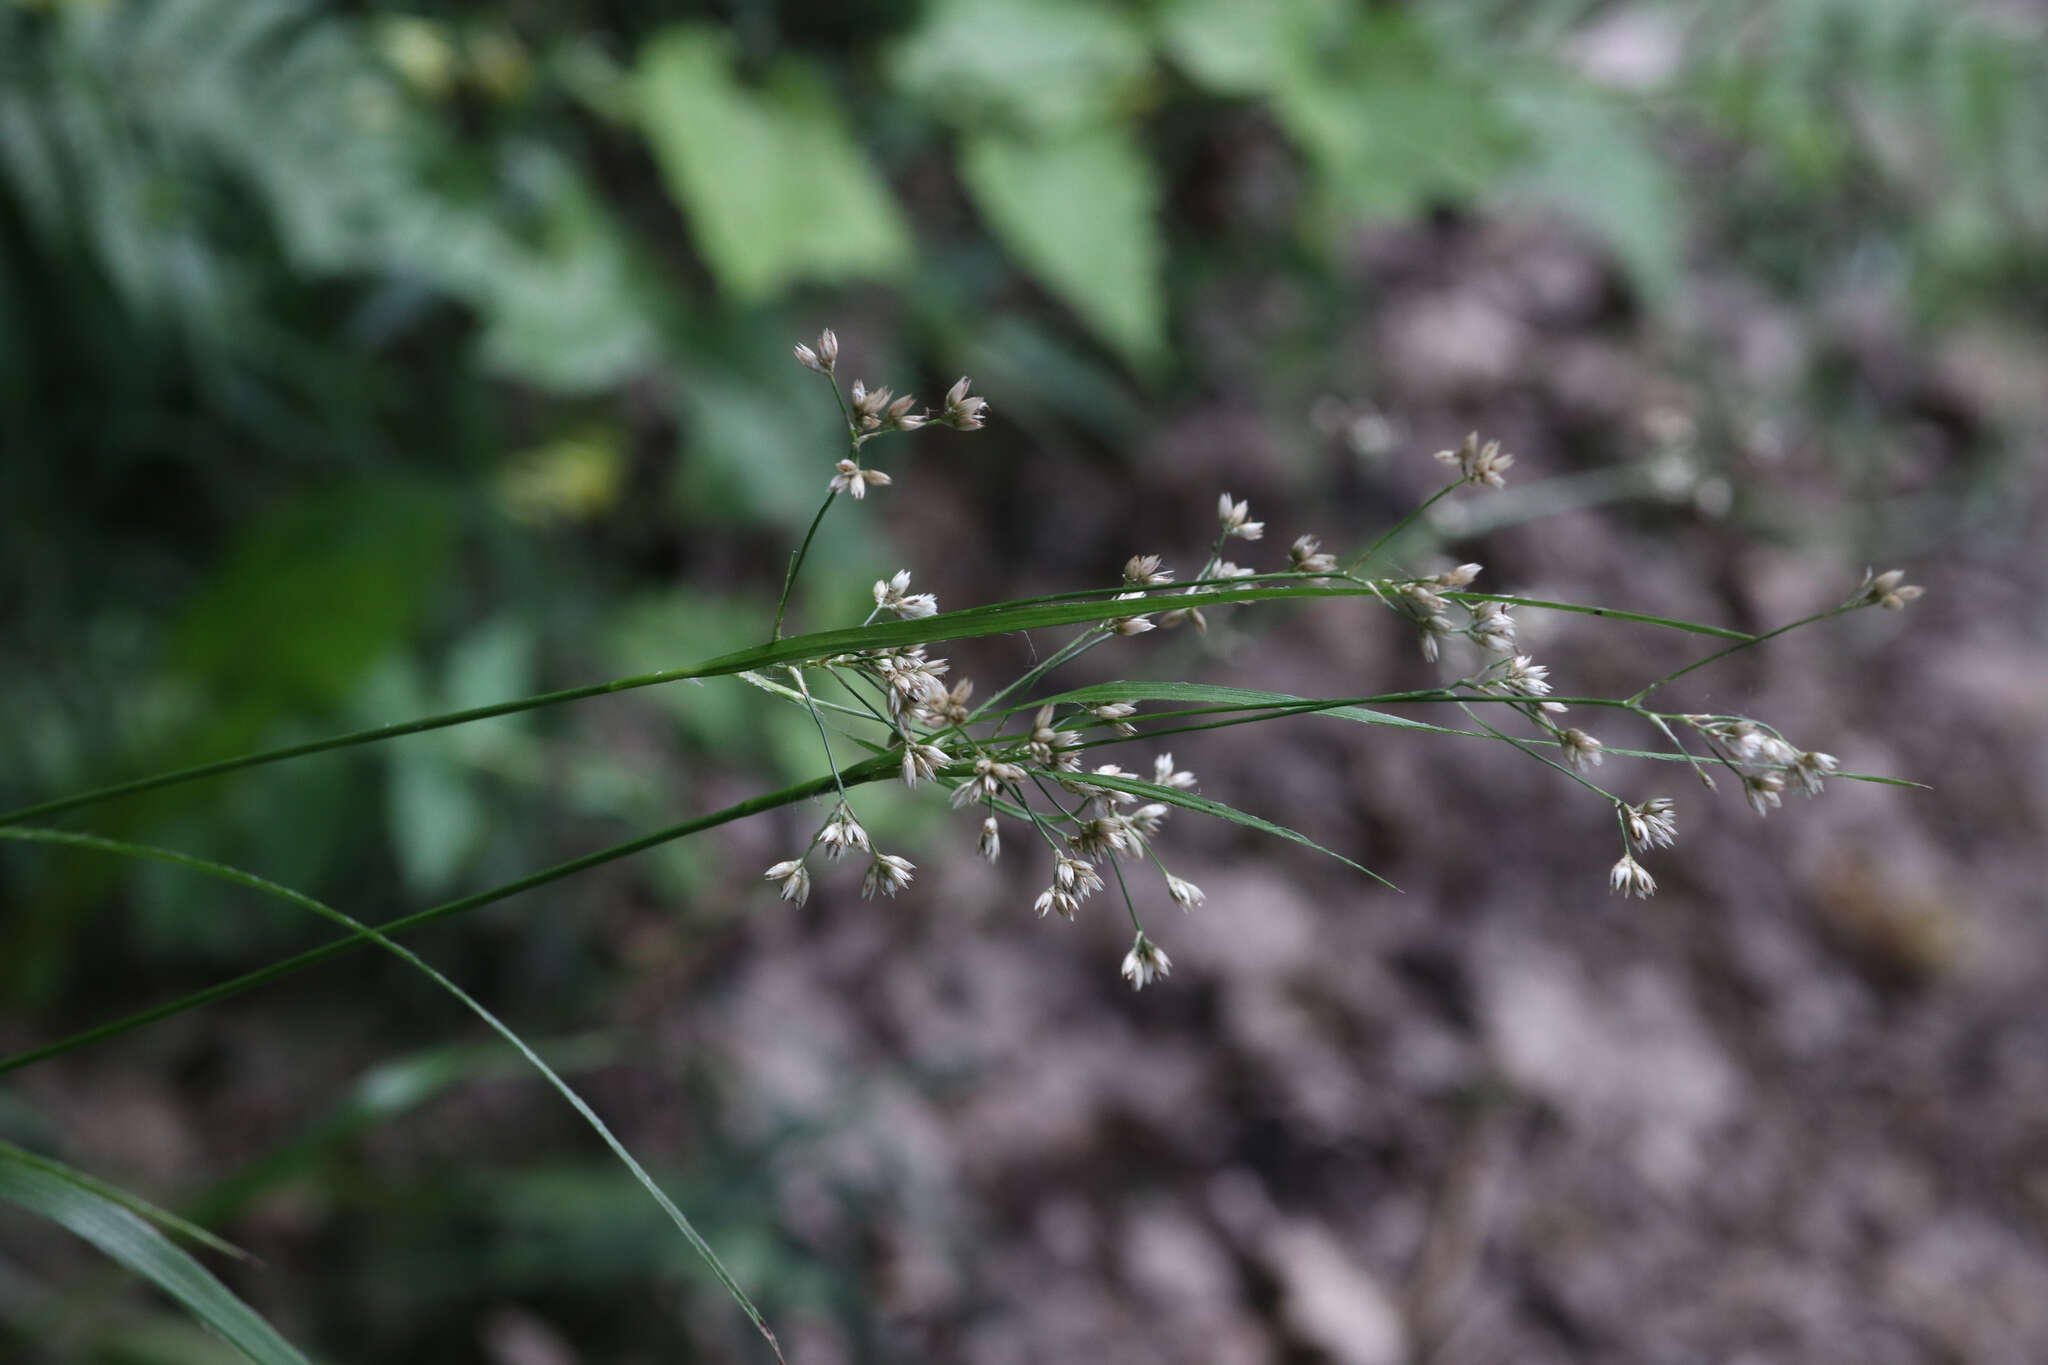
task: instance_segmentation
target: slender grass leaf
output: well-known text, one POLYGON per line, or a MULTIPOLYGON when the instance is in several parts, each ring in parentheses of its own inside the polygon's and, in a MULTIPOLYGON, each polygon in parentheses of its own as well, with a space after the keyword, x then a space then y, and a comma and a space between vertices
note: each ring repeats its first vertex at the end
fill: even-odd
POLYGON ((1211 799, 1140 779, 1091 773, 1076 775, 1078 779, 1091 784, 1126 791, 1149 799, 1174 805, 1292 841, 1330 857, 1370 877, 1393 890, 1400 889, 1384 877, 1359 863, 1320 844, 1299 832, 1211 799))
MULTIPOLYGON (((763 1316, 690 1221, 573 1088, 501 1019, 426 961, 377 930, 316 899, 238 868, 186 855, 173 850, 64 831, 0 827, 0 838, 67 846, 162 863, 215 878, 280 899, 350 929, 406 962, 464 1005, 511 1046, 548 1082, 593 1130, 667 1216, 775 1352, 778 1361, 783 1359, 778 1342, 763 1316)), ((301 1360, 295 1354, 281 1359, 301 1360)))
POLYGON ((65 1168, 38 1159, 22 1160, 18 1149, 0 1149, 0 1198, 60 1225, 175 1299, 195 1318, 259 1365, 308 1365, 308 1359, 202 1266, 128 1206, 130 1201, 110 1199, 99 1182, 79 1178, 65 1168))
POLYGON ((8 1142, 0 1141, 0 1159, 56 1175, 123 1207, 153 1224, 238 1260, 250 1260, 247 1252, 195 1223, 159 1207, 127 1191, 55 1161, 35 1154, 8 1142))

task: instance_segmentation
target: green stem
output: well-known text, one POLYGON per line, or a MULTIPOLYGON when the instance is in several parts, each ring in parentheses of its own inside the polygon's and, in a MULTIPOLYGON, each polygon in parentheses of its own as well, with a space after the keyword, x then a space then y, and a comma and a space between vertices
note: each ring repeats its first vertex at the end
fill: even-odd
MULTIPOLYGON (((501 885, 378 925, 378 931, 390 936, 495 902, 712 827, 834 791, 838 783, 829 775, 760 795, 725 808, 541 870, 501 885)), ((169 1016, 242 993, 371 941, 359 932, 173 1000, 94 1027, 46 1045, 0 1059, 0 1075, 120 1035, 169 1016)), ((854 785, 886 778, 897 766, 891 759, 879 758, 864 761, 847 770, 854 785)))
POLYGON ((1728 647, 1693 662, 1647 685, 1626 700, 1629 705, 1638 704, 1652 692, 1694 671, 1741 651, 1785 634, 1796 629, 1824 620, 1853 608, 1845 604, 1817 613, 1764 633, 1747 637, 1728 647))
POLYGON ((798 549, 792 555, 784 580, 771 632, 770 644, 781 640, 781 628, 789 597, 817 530, 827 512, 837 497, 838 490, 830 490, 813 519, 798 549))
POLYGON ((789 665, 788 669, 818 730, 827 762, 842 804, 847 801, 844 782, 831 749, 828 732, 822 715, 810 694, 801 670, 796 665, 789 665))
POLYGON ((1429 508, 1462 485, 1462 480, 1445 486, 1415 508, 1386 531, 1348 565, 1343 571, 1346 576, 1354 574, 1393 539, 1427 512, 1429 508))

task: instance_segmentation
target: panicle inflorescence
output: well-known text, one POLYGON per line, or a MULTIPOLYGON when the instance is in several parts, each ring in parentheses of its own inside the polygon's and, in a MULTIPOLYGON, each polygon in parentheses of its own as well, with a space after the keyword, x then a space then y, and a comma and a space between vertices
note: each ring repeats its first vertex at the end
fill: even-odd
MULTIPOLYGON (((1147 778, 1107 761, 1085 767, 1083 752, 1140 737, 1137 700, 1189 694, 1129 692, 1133 700, 1035 699, 1029 689, 1057 665, 1103 643, 1189 622, 1206 634, 1209 620, 1189 596, 1216 606, 1219 587, 1348 587, 1369 594, 1414 629, 1426 661, 1467 650, 1476 661, 1456 682, 1387 700, 1454 702, 1479 726, 1461 733, 1490 735, 1535 755, 1612 804, 1623 845, 1607 876, 1613 893, 1646 900, 1658 890, 1644 857, 1675 845, 1678 829, 1674 803, 1661 795, 1628 804, 1592 781, 1608 759, 1638 752, 1611 748, 1584 727, 1562 725, 1551 674, 1519 641, 1517 613, 1556 605, 1472 590, 1480 564, 1370 576, 1363 570, 1382 550, 1396 558, 1398 526, 1347 565, 1313 534, 1293 535, 1281 566, 1264 572, 1222 557, 1232 540, 1253 557, 1268 528, 1245 501, 1222 492, 1201 566, 1180 580, 1161 553, 1131 553, 1078 637, 977 707, 973 685, 920 643, 854 649, 789 665, 798 687, 781 691, 811 707, 829 756, 832 742, 821 705, 833 706, 841 730, 875 720, 883 731, 860 741, 871 754, 859 781, 898 772, 906 788, 950 787, 952 806, 973 812, 976 855, 992 864, 1001 856, 1005 818, 1050 852, 1051 876, 1032 904, 1037 913, 1071 919, 1113 879, 1136 931, 1121 973, 1137 989, 1168 976, 1170 960, 1142 926, 1132 888, 1147 862, 1157 871, 1165 901, 1186 911, 1205 904, 1203 888, 1168 869, 1158 845, 1175 804, 1215 814, 1215 802, 1190 796, 1197 781, 1166 752, 1153 753, 1147 778), (803 683, 807 670, 820 670, 848 695, 822 704, 803 683), (1504 714, 1536 732, 1517 740, 1485 718, 1504 714)), ((1713 765, 1734 773, 1747 803, 1761 814, 1779 807, 1790 789, 1817 796, 1841 765, 1832 754, 1796 747, 1770 726, 1751 717, 1652 712, 1642 699, 1686 668, 1625 699, 1574 698, 1655 726, 1679 751, 1654 756, 1684 762, 1711 790, 1713 765), (1706 745, 1704 758, 1678 739, 1674 725, 1688 726, 1706 745)), ((841 389, 838 338, 828 329, 792 350, 800 366, 830 381, 849 429, 819 519, 841 492, 858 501, 892 477, 862 460, 871 439, 937 425, 970 432, 985 427, 989 406, 962 376, 934 410, 857 378, 841 389)), ((838 798, 801 856, 774 864, 763 874, 785 900, 801 905, 812 891, 808 854, 864 854, 863 897, 894 896, 912 884, 915 864, 876 848, 852 811, 837 764, 838 798)), ((1466 485, 1501 489, 1516 458, 1476 432, 1435 456, 1455 477, 1430 502, 1466 485)), ((884 613, 906 623, 937 617, 937 595, 911 591, 911 571, 905 568, 873 583, 870 626, 884 613)), ((1922 594, 1897 571, 1871 572, 1838 611, 1873 606, 1896 611, 1922 594)), ((810 542, 807 536, 785 580, 784 604, 810 542)), ((1148 721, 1237 709, 1226 706, 1152 715, 1148 721)), ((1217 724, 1270 717, 1243 714, 1217 724)))

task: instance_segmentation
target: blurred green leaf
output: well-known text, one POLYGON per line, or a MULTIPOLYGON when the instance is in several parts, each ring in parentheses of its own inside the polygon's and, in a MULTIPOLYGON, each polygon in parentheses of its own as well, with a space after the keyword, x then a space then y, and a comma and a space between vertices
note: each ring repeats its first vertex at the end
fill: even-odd
POLYGON ((1343 0, 1283 0, 1263 5, 1246 4, 1239 0, 1172 0, 1158 13, 1158 32, 1167 51, 1194 80, 1217 94, 1243 96, 1269 93, 1289 83, 1301 81, 1315 54, 1346 17, 1343 0))
POLYGON ((243 537, 213 580, 188 603, 178 625, 171 654, 178 668, 214 696, 235 699, 235 718, 260 727, 278 708, 333 703, 349 693, 378 659, 405 638, 429 596, 453 530, 436 500, 398 484, 349 486, 307 497, 270 515, 243 537))
POLYGON ((1544 90, 1522 88, 1506 96, 1505 104, 1530 137, 1531 159, 1526 182, 1533 193, 1598 236, 1610 248, 1653 307, 1669 303, 1680 286, 1683 262, 1682 191, 1658 151, 1647 139, 1642 120, 1627 116, 1593 90, 1562 87, 1544 90))
POLYGON ((0 1145, 0 1198, 59 1224, 177 1300, 188 1312, 260 1365, 307 1365, 306 1358, 192 1257, 175 1246, 147 1222, 82 1178, 52 1163, 0 1145))
POLYGON ((642 49, 636 77, 640 123, 673 197, 689 216, 704 257, 721 284, 741 301, 768 298, 795 281, 898 276, 911 260, 911 236, 893 199, 858 147, 828 89, 807 67, 778 63, 762 87, 743 86, 732 70, 733 41, 720 31, 682 26, 662 32, 642 49))
POLYGON ((938 0, 923 24, 888 55, 888 71, 895 85, 959 125, 991 124, 1049 132, 1075 131, 1111 120, 1139 102, 1151 72, 1151 47, 1138 22, 1115 7, 1083 0, 938 0))
POLYGON ((975 133, 962 147, 960 173, 992 230, 1025 269, 1045 284, 1104 340, 1136 364, 1157 360, 1164 343, 1166 305, 1161 276, 1163 252, 1157 220, 1160 197, 1155 168, 1128 131, 1105 127, 1043 140, 999 133, 975 133))

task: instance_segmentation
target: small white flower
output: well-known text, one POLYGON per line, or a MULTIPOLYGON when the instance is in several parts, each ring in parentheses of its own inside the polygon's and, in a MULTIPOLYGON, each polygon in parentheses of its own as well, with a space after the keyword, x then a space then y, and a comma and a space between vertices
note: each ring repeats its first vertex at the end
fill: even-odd
POLYGON ((1499 488, 1504 486, 1504 473, 1514 462, 1515 456, 1503 452, 1498 441, 1489 441, 1481 445, 1475 432, 1471 432, 1456 450, 1438 451, 1434 457, 1438 462, 1457 466, 1462 482, 1499 488))
POLYGON ((966 431, 980 429, 986 420, 987 399, 969 394, 970 380, 963 376, 946 392, 941 422, 958 430, 966 431))
POLYGON ((1162 558, 1157 555, 1131 556, 1123 568, 1124 581, 1134 587, 1160 586, 1173 581, 1173 570, 1162 567, 1162 558))
POLYGON ((1109 725, 1116 735, 1128 737, 1136 734, 1136 728, 1127 721, 1137 711, 1134 705, 1123 703, 1105 703, 1087 707, 1088 711, 1095 719, 1109 725))
POLYGON ((835 861, 851 850, 867 851, 870 847, 868 835, 843 800, 836 806, 818 835, 817 842, 823 845, 828 858, 835 861))
POLYGON ((1778 772, 1768 772, 1745 774, 1742 778, 1745 798, 1753 810, 1760 816, 1766 816, 1771 808, 1781 806, 1785 780, 1778 772))
POLYGON ((836 475, 829 481, 828 488, 834 492, 846 492, 857 501, 864 499, 867 488, 887 486, 892 482, 891 478, 880 470, 860 467, 853 459, 843 458, 835 464, 836 475))
POLYGON ((1504 654, 1512 654, 1515 647, 1515 626, 1508 605, 1493 601, 1483 601, 1474 606, 1467 630, 1471 638, 1488 650, 1504 654))
POLYGON ((930 780, 950 760, 944 750, 932 744, 912 741, 907 741, 904 746, 902 765, 902 776, 905 786, 913 790, 920 780, 930 780))
POLYGON ((992 864, 997 861, 1000 851, 1000 834, 996 818, 992 815, 983 819, 977 850, 979 855, 986 861, 992 864))
POLYGON ((1226 538, 1232 536, 1250 541, 1261 539, 1264 532, 1264 522, 1249 521, 1249 500, 1233 501, 1228 492, 1219 496, 1218 507, 1219 522, 1226 538))
POLYGON ((1854 603, 1858 605, 1876 605, 1889 610, 1901 610, 1909 602, 1923 595, 1924 589, 1916 585, 1908 585, 1903 582, 1903 571, 1894 569, 1880 574, 1867 571, 1854 603))
POLYGON ((1673 803, 1669 797, 1654 797, 1637 806, 1622 805, 1620 809, 1629 838, 1637 849, 1672 846, 1676 839, 1677 829, 1673 803))
POLYGON ((1156 785, 1182 790, 1192 790, 1196 785, 1196 778, 1191 772, 1175 770, 1171 753, 1164 753, 1155 757, 1155 770, 1153 779, 1156 785))
POLYGON ((1547 679, 1548 667, 1535 663, 1530 655, 1516 655, 1501 666, 1498 683, 1502 690, 1515 695, 1530 697, 1545 697, 1553 690, 1547 679))
POLYGON ((830 373, 835 368, 839 350, 839 343, 835 332, 830 328, 823 328, 820 334, 816 350, 826 372, 830 373))
POLYGON ((801 366, 816 373, 822 374, 829 373, 819 355, 812 347, 803 343, 796 343, 793 347, 794 357, 801 366))
POLYGON ((1049 911, 1056 912, 1064 919, 1072 920, 1079 906, 1079 900, 1070 893, 1055 888, 1049 888, 1037 897, 1034 903, 1034 909, 1042 919, 1049 911))
POLYGON ((764 880, 781 882, 780 899, 791 901, 800 906, 806 902, 810 889, 810 877, 805 862, 801 859, 782 861, 770 867, 764 874, 764 880))
POLYGON ((1603 745, 1598 739, 1579 729, 1570 728, 1563 731, 1559 737, 1560 750, 1572 769, 1583 772, 1592 767, 1599 766, 1604 760, 1603 745))
POLYGON ((910 571, 903 569, 896 572, 890 579, 875 581, 872 591, 877 609, 891 611, 905 619, 921 619, 937 614, 937 604, 935 594, 911 594, 907 592, 911 579, 910 571))
POLYGON ((1611 890, 1622 894, 1647 899, 1655 894, 1656 884, 1652 875, 1631 855, 1625 855, 1613 865, 1609 876, 1611 890))
POLYGON ((878 891, 893 898, 901 890, 910 886, 914 865, 902 857, 877 853, 863 879, 862 896, 871 900, 878 891))
POLYGON ((1167 887, 1170 898, 1184 909, 1190 909, 1205 902, 1205 894, 1199 886, 1175 875, 1167 874, 1166 879, 1167 887))
POLYGON ((1319 538, 1311 535, 1304 535, 1297 538, 1290 548, 1290 565, 1293 571, 1312 574, 1333 573, 1338 567, 1336 558, 1329 553, 1321 551, 1319 538))
POLYGON ((1437 587, 1449 591, 1463 590, 1482 572, 1482 566, 1477 563, 1466 563, 1446 572, 1439 574, 1432 580, 1437 587))
POLYGON ((1145 633, 1155 629, 1155 625, 1148 616, 1143 614, 1112 619, 1106 623, 1115 634, 1126 637, 1145 633))
POLYGON ((1032 758, 1042 766, 1070 769, 1078 765, 1078 758, 1063 751, 1081 743, 1080 736, 1069 730, 1060 729, 1054 725, 1054 707, 1049 704, 1036 711, 1028 743, 1032 758))
POLYGON ((1141 989, 1156 979, 1163 979, 1170 974, 1170 961, 1166 953, 1154 944, 1141 930, 1122 963, 1121 975, 1132 983, 1134 989, 1141 989))
POLYGON ((1810 796, 1820 794, 1824 785, 1824 778, 1838 771, 1839 762, 1834 756, 1826 753, 1809 751, 1799 753, 1792 764, 1792 774, 1806 793, 1810 796))
POLYGON ((1433 613, 1417 621, 1421 653, 1427 662, 1437 662, 1440 652, 1440 640, 1456 633, 1447 617, 1433 613))
POLYGON ((1104 882, 1092 863, 1084 859, 1071 857, 1060 851, 1057 855, 1052 886, 1057 890, 1072 894, 1077 901, 1104 888, 1104 882))

